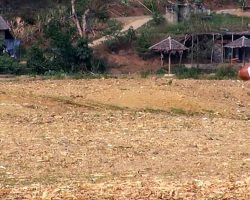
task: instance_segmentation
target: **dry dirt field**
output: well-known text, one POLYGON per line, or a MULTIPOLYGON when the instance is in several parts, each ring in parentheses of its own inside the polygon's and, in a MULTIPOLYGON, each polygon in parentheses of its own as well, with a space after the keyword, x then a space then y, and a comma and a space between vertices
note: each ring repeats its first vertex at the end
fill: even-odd
POLYGON ((0 199, 40 199, 47 200, 68 199, 93 200, 100 199, 139 200, 156 199, 250 199, 250 82, 230 81, 180 80, 153 77, 148 79, 130 78, 83 80, 0 80, 0 199))

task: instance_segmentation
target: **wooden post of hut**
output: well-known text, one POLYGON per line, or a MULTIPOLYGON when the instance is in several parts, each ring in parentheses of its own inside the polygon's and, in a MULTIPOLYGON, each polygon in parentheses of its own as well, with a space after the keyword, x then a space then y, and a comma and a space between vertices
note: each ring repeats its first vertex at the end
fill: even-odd
POLYGON ((194 46, 194 37, 192 33, 192 42, 191 46, 192 44, 191 49, 191 65, 193 68, 193 64, 194 52, 194 48, 193 50, 194 46))
POLYGON ((222 48, 221 46, 222 50, 222 56, 221 54, 222 58, 221 56, 222 62, 223 64, 224 62, 224 45, 223 34, 221 34, 221 42, 222 48))
POLYGON ((161 67, 165 66, 164 65, 164 55, 162 51, 161 53, 161 67))
POLYGON ((168 73, 170 76, 171 72, 171 51, 169 51, 169 55, 168 66, 168 73))
POLYGON ((214 45, 215 35, 213 33, 212 38, 212 44, 211 57, 211 65, 213 63, 213 59, 214 49, 214 45))
MULTIPOLYGON (((231 63, 230 61, 231 65, 233 60, 234 49, 232 47, 231 52, 231 63)), ((234 34, 232 34, 232 43, 234 39, 234 34)))

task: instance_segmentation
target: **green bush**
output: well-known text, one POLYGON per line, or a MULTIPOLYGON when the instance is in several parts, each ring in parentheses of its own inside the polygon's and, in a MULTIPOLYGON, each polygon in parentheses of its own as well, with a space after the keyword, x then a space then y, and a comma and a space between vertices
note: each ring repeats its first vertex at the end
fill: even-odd
POLYGON ((105 73, 105 71, 106 71, 108 67, 108 63, 106 59, 104 58, 94 58, 91 60, 91 64, 92 68, 91 71, 95 73, 105 73))
POLYGON ((154 12, 153 15, 153 22, 157 25, 163 24, 165 20, 165 19, 160 12, 154 12))
POLYGON ((5 53, 0 56, 0 73, 9 73, 13 74, 17 73, 19 69, 19 65, 17 61, 13 58, 8 55, 8 54, 5 53))
POLYGON ((93 55, 92 49, 89 48, 88 44, 88 40, 85 38, 80 38, 77 42, 77 44, 74 51, 76 52, 76 57, 72 64, 72 65, 77 64, 77 65, 79 69, 72 69, 71 72, 75 72, 81 70, 87 71, 85 70, 91 71, 91 62, 93 55))
POLYGON ((135 46, 136 46, 136 49, 138 53, 145 53, 149 51, 149 47, 151 46, 152 34, 151 32, 146 30, 142 30, 140 34, 138 35, 135 46))
POLYGON ((226 64, 219 66, 216 70, 215 75, 215 79, 220 79, 218 80, 227 79, 236 79, 237 77, 238 72, 237 71, 232 65, 227 65, 226 64))
POLYGON ((142 71, 141 74, 140 72, 141 78, 146 78, 153 74, 152 70, 145 70, 147 71, 142 71))
POLYGON ((162 68, 161 68, 156 71, 156 75, 165 75, 167 73, 166 69, 162 68))
POLYGON ((118 35, 112 37, 104 42, 105 45, 109 51, 113 52, 117 52, 118 50, 126 48, 131 46, 133 42, 136 38, 136 35, 134 30, 132 29, 134 28, 130 28, 127 32, 123 33, 121 33, 118 35))
POLYGON ((177 78, 182 79, 198 79, 202 73, 200 69, 196 68, 186 68, 185 66, 181 66, 179 67, 175 67, 173 71, 177 78))
POLYGON ((108 27, 104 30, 103 34, 108 36, 115 37, 119 35, 120 35, 122 28, 122 24, 116 20, 112 19, 108 20, 107 23, 108 27))
POLYGON ((30 68, 33 73, 42 74, 49 70, 48 63, 46 60, 43 50, 36 46, 32 46, 28 51, 28 54, 27 67, 30 68))

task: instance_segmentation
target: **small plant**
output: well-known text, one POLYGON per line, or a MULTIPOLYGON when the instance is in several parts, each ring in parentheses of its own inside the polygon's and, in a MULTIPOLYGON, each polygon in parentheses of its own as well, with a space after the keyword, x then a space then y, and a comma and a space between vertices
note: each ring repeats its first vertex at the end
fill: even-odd
POLYGON ((145 70, 147 71, 143 71, 140 73, 141 77, 141 78, 145 78, 149 77, 152 73, 152 71, 150 70, 145 70))
POLYGON ((12 58, 7 54, 5 53, 0 56, 0 73, 12 73, 10 74, 16 73, 18 72, 19 66, 18 62, 13 58, 12 58))
POLYGON ((136 49, 138 53, 145 53, 149 51, 150 50, 148 50, 151 45, 152 36, 151 32, 146 30, 142 30, 140 34, 138 36, 136 42, 136 49))
POLYGON ((188 113, 186 111, 181 108, 173 108, 172 106, 171 111, 172 113, 180 115, 185 115, 188 113))
POLYGON ((165 18, 161 15, 162 14, 158 12, 154 12, 153 15, 153 22, 157 25, 163 24, 165 20, 165 18))
POLYGON ((161 68, 156 71, 156 75, 164 75, 168 72, 163 68, 161 68))
POLYGON ((234 69, 232 65, 223 65, 219 66, 216 70, 215 75, 215 79, 220 79, 218 80, 227 79, 236 79, 237 75, 237 70, 235 68, 234 69))
POLYGON ((45 58, 43 50, 36 46, 33 46, 29 49, 28 54, 27 67, 31 69, 32 71, 33 72, 39 74, 43 74, 47 71, 49 70, 47 65, 46 58, 45 58))
POLYGON ((105 29, 104 34, 105 35, 112 37, 116 37, 120 35, 122 28, 121 22, 120 24, 117 20, 111 19, 112 20, 108 20, 107 23, 108 27, 105 29))
POLYGON ((202 73, 200 69, 196 68, 187 68, 184 66, 179 66, 181 67, 176 67, 173 71, 177 78, 182 79, 198 79, 202 73))

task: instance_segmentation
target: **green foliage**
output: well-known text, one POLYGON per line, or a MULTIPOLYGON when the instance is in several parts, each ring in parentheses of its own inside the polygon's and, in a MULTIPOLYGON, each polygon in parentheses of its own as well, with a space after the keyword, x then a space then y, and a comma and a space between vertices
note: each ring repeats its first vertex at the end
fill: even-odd
POLYGON ((103 34, 108 36, 111 37, 116 37, 120 35, 121 33, 122 28, 122 24, 117 21, 117 20, 112 19, 107 21, 107 26, 108 26, 103 32, 103 34))
POLYGON ((157 1, 155 0, 144 0, 143 2, 146 7, 150 9, 150 10, 154 12, 158 10, 157 3, 157 1))
POLYGON ((48 25, 46 31, 46 35, 50 40, 50 48, 54 50, 53 52, 54 54, 53 58, 54 64, 55 65, 60 68, 66 71, 74 70, 74 65, 71 64, 73 64, 75 60, 76 50, 73 46, 72 41, 72 36, 75 32, 75 28, 71 26, 72 25, 67 22, 63 23, 61 23, 55 20, 51 20, 51 21, 48 25))
POLYGON ((215 77, 213 78, 221 80, 226 79, 235 79, 237 78, 237 74, 238 74, 236 69, 231 65, 223 64, 224 65, 220 65, 216 70, 215 75, 215 77))
POLYGON ((166 69, 162 68, 161 68, 156 71, 156 75, 165 75, 167 73, 166 69))
POLYGON ((140 72, 141 78, 146 78, 153 74, 152 70, 145 70, 147 71, 142 71, 141 74, 140 72))
POLYGON ((94 58, 91 60, 91 64, 92 68, 91 71, 95 73, 105 73, 106 69, 107 71, 108 65, 107 60, 106 60, 103 58, 94 58))
POLYGON ((48 65, 48 64, 44 55, 44 51, 37 46, 34 45, 29 49, 28 54, 27 67, 30 68, 33 73, 42 74, 49 70, 48 65))
MULTIPOLYGON (((77 42, 76 48, 75 49, 76 57, 74 62, 79 66, 81 70, 87 70, 91 71, 91 66, 92 52, 93 54, 92 49, 89 48, 88 44, 88 40, 85 38, 80 38, 77 42)), ((77 70, 72 70, 75 71, 77 70)))
POLYGON ((108 49, 109 51, 113 52, 117 52, 118 50, 126 48, 132 45, 133 41, 136 39, 136 35, 134 30, 131 28, 126 32, 120 33, 115 36, 111 37, 106 41, 104 43, 108 49))
POLYGON ((239 0, 238 2, 240 7, 243 9, 246 7, 246 0, 239 0))
POLYGON ((18 71, 19 67, 19 66, 18 62, 9 56, 9 55, 5 53, 0 56, 0 73, 16 73, 18 71))
POLYGON ((175 68, 174 69, 173 71, 177 78, 182 79, 198 79, 202 73, 200 69, 196 68, 187 68, 184 66, 180 66, 175 68))
POLYGON ((145 28, 145 30, 141 31, 137 38, 136 43, 136 49, 138 53, 145 53, 149 51, 150 50, 148 50, 152 43, 152 34, 149 30, 148 32, 145 28))
POLYGON ((165 20, 165 19, 160 12, 155 11, 153 14, 153 22, 157 25, 163 24, 165 20))

